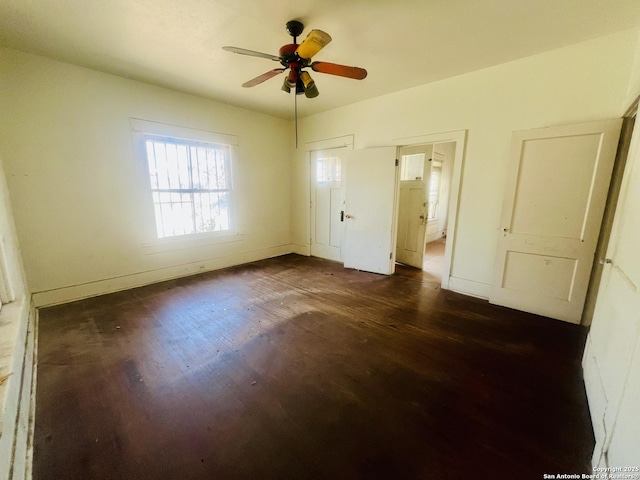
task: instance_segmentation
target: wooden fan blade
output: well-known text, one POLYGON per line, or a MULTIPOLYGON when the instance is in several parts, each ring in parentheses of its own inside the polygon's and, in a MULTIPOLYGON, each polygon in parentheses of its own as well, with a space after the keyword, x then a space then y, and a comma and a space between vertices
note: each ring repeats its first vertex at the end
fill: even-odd
POLYGON ((363 68, 348 66, 325 62, 313 62, 311 65, 312 70, 323 73, 361 80, 367 77, 367 71, 363 68))
POLYGON ((283 68, 280 68, 278 69, 274 69, 267 72, 257 77, 242 84, 242 87, 246 88, 255 86, 281 73, 287 69, 283 68))
POLYGON ((330 42, 332 39, 330 35, 320 30, 312 30, 305 39, 298 47, 296 51, 299 57, 306 59, 310 59, 330 42))
POLYGON ((237 47, 227 46, 223 46, 222 49, 230 52, 245 55, 257 57, 264 58, 280 62, 280 57, 273 55, 268 54, 254 51, 241 48, 237 47))

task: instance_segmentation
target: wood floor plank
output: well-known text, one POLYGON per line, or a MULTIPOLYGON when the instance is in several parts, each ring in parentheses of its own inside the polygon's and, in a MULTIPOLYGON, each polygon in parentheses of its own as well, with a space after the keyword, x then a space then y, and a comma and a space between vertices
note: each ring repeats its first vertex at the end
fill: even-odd
POLYGON ((343 269, 339 264, 319 259, 291 255, 41 310, 35 434, 34 479, 49 479, 441 479, 482 478, 505 479, 541 479, 544 473, 588 473, 593 441, 579 360, 587 331, 580 327, 491 305, 486 302, 439 289, 415 271, 400 266, 398 274, 390 277, 343 269))

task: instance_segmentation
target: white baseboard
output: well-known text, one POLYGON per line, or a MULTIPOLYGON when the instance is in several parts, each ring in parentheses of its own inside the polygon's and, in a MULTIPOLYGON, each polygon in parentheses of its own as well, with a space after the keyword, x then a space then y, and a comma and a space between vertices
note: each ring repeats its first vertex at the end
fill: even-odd
POLYGON ((35 292, 33 298, 34 305, 38 308, 60 304, 124 290, 200 273, 210 271, 297 252, 294 244, 287 244, 274 247, 222 257, 215 258, 169 267, 112 278, 54 289, 45 291, 35 292))
POLYGON ((489 300, 490 289, 491 285, 480 282, 470 280, 451 276, 449 279, 449 284, 448 289, 456 292, 486 300, 489 300))
POLYGON ((310 245, 306 244, 307 245, 299 244, 292 244, 292 253, 299 254, 297 255, 309 256, 311 255, 310 250, 310 245))
POLYGON ((444 231, 437 231, 437 232, 426 235, 425 239, 425 243, 431 243, 435 241, 441 240, 444 236, 444 231))

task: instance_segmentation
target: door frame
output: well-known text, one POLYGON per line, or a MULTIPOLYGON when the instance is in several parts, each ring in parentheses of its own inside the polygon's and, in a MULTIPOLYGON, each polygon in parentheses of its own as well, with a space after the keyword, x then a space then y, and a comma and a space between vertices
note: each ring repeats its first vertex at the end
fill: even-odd
POLYGON ((622 126, 610 184, 605 206, 599 237, 594 256, 594 260, 580 325, 590 326, 592 321, 603 271, 605 258, 612 230, 614 218, 621 189, 623 176, 630 150, 635 122, 640 121, 637 117, 639 100, 637 98, 622 118, 623 122, 622 126))
MULTIPOLYGON (((416 146, 424 144, 455 143, 455 150, 449 195, 447 233, 441 287, 443 289, 449 289, 451 273, 453 263, 458 223, 458 215, 460 200, 462 174, 466 148, 467 130, 445 132, 393 139, 394 143, 398 148, 416 146)), ((396 217, 399 209, 399 195, 396 195, 395 202, 396 217)), ((400 184, 399 175, 396 177, 396 191, 399 192, 400 184)), ((398 224, 396 220, 393 233, 396 240, 398 224)), ((395 262, 395 245, 394 243, 393 259, 395 262)))
MULTIPOLYGON (((619 212, 621 200, 623 207, 628 207, 626 197, 628 188, 640 147, 640 116, 638 112, 640 96, 635 99, 622 117, 623 123, 603 220, 601 227, 599 240, 594 257, 594 265, 598 264, 598 271, 592 270, 588 294, 592 296, 593 303, 587 315, 583 311, 582 323, 590 325, 593 315, 605 298, 612 269, 618 269, 623 278, 627 276, 615 264, 619 233, 624 221, 619 212)), ((640 352, 640 339, 632 346, 632 352, 623 368, 627 368, 618 399, 607 393, 600 366, 607 363, 600 357, 596 357, 598 348, 593 340, 598 324, 591 328, 587 337, 582 359, 583 380, 586 386, 589 409, 596 442, 591 461, 592 467, 609 466, 608 451, 616 433, 620 410, 628 399, 626 394, 632 367, 640 352)), ((610 338, 606 338, 607 347, 612 347, 610 338)), ((599 324, 599 328, 613 328, 610 324, 605 327, 599 324)))

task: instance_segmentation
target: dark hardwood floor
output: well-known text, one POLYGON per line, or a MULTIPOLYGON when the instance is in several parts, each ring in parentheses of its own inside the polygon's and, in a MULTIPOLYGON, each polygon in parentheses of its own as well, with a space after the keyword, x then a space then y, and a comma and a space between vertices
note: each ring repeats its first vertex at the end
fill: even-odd
POLYGON ((421 279, 422 271, 399 267, 399 273, 390 277, 343 269, 339 263, 290 255, 42 310, 40 312, 34 479, 178 479, 542 479, 544 473, 590 473, 589 460, 594 444, 579 363, 586 335, 584 328, 491 305, 487 302, 446 291, 421 279))

